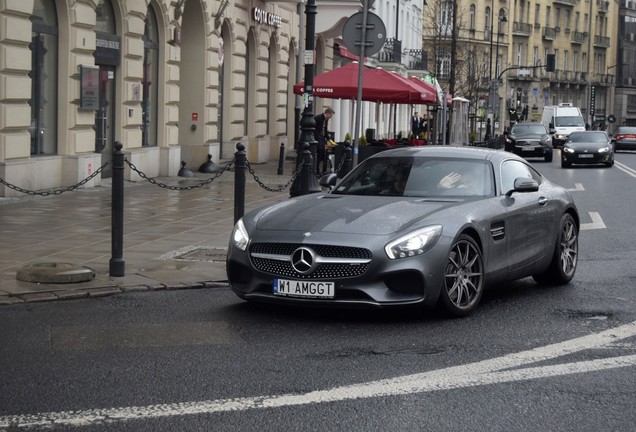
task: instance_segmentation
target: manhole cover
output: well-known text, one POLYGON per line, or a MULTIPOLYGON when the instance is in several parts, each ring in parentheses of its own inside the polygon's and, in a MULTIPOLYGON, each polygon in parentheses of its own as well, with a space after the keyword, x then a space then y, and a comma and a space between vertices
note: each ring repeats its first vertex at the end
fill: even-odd
POLYGON ((26 266, 19 269, 16 275, 16 279, 28 282, 57 284, 85 282, 94 279, 96 273, 93 269, 83 266, 79 266, 69 263, 37 263, 26 266))

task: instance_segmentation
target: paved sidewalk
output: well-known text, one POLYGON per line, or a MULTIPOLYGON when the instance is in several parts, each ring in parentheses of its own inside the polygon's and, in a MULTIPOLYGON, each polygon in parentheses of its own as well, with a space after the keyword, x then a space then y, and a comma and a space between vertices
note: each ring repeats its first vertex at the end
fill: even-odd
MULTIPOLYGON (((122 292, 226 286, 225 257, 234 216, 234 171, 226 172, 210 184, 187 191, 174 191, 144 182, 126 182, 124 192, 124 243, 125 277, 109 277, 109 263, 111 256, 111 179, 103 179, 101 186, 45 197, 0 198, 0 305, 29 302, 104 296, 122 292), (16 275, 19 268, 36 263, 68 263, 95 269, 96 277, 88 282, 61 284, 48 284, 18 281, 16 275)), ((281 192, 271 192, 258 185, 250 173, 246 172, 247 179, 245 211, 290 198, 288 188, 281 192)), ((289 181, 293 175, 295 161, 287 159, 284 165, 284 175, 277 175, 278 161, 251 165, 262 184, 277 190, 289 181)), ((196 173, 194 178, 156 178, 158 182, 178 186, 195 185, 215 175, 196 173)), ((225 167, 229 161, 221 161, 218 166, 225 167)))

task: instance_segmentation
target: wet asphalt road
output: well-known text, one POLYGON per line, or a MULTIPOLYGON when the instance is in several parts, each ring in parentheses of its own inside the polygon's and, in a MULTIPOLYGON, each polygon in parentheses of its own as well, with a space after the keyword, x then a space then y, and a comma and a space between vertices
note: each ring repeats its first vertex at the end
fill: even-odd
POLYGON ((631 223, 636 210, 633 189, 636 184, 636 153, 618 153, 615 168, 578 168, 562 171, 557 162, 533 164, 552 181, 572 190, 583 220, 591 228, 581 232, 579 266, 574 282, 563 288, 539 288, 530 278, 488 290, 478 311, 469 318, 453 320, 412 309, 393 311, 294 310, 243 303, 226 288, 131 293, 102 298, 0 307, 0 426, 8 424, 7 430, 17 430, 17 426, 60 419, 54 430, 127 431, 179 430, 184 431, 318 430, 545 431, 632 431, 636 426, 636 291, 635 287, 636 235, 631 223), (590 213, 598 213, 601 225, 590 213))

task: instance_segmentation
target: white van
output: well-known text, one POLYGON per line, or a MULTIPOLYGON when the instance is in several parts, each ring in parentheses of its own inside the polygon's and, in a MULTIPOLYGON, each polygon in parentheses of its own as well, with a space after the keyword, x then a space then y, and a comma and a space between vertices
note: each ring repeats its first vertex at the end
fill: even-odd
POLYGON ((570 103, 562 103, 555 106, 544 106, 542 117, 542 122, 552 135, 552 141, 553 147, 562 146, 565 142, 572 131, 585 131, 585 123, 579 107, 575 107, 570 103))

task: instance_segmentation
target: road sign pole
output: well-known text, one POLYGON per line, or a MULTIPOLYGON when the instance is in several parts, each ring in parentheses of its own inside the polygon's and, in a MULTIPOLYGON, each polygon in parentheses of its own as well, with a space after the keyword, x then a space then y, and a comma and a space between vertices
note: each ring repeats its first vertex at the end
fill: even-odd
POLYGON ((358 78, 358 84, 356 104, 356 112, 355 131, 356 131, 354 139, 353 156, 353 167, 357 166, 359 149, 359 138, 361 134, 361 110, 362 94, 363 80, 364 62, 366 39, 366 33, 368 10, 368 0, 363 0, 363 8, 360 50, 360 56, 358 78))

